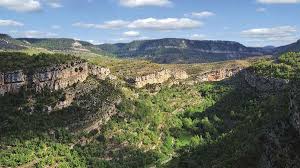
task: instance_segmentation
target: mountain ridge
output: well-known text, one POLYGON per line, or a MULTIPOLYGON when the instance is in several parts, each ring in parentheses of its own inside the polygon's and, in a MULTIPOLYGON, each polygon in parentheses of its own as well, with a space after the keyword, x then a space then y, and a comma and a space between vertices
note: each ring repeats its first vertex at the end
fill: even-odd
POLYGON ((271 55, 277 56, 285 52, 293 51, 295 52, 300 51, 300 40, 294 43, 288 45, 277 47, 249 47, 235 41, 211 40, 192 40, 181 38, 168 38, 145 40, 137 40, 127 43, 104 44, 96 45, 86 41, 72 39, 70 38, 13 38, 6 34, 0 34, 0 49, 5 50, 12 50, 10 49, 21 50, 29 47, 44 48, 53 51, 62 51, 71 52, 69 51, 89 52, 99 54, 107 54, 122 58, 142 58, 150 60, 157 63, 201 63, 241 59, 260 56, 271 55))

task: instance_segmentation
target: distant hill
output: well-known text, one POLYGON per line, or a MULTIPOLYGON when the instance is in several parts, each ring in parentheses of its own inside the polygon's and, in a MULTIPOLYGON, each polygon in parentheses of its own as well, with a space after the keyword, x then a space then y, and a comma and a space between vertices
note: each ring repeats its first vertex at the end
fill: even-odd
POLYGON ((19 50, 24 49, 26 48, 26 44, 20 41, 13 38, 6 34, 0 34, 0 50, 19 50))
POLYGON ((300 40, 299 40, 296 42, 285 46, 277 47, 274 52, 274 55, 278 55, 277 56, 283 53, 288 52, 300 52, 300 40))
POLYGON ((272 50, 268 48, 257 48, 247 47, 239 43, 231 41, 202 41, 182 39, 177 39, 170 38, 166 39, 150 40, 134 41, 130 43, 107 44, 99 45, 102 50, 115 54, 120 57, 144 57, 152 60, 159 63, 185 63, 206 62, 219 61, 235 59, 239 59, 256 56, 260 56, 265 55, 272 54, 272 50))
POLYGON ((267 55, 273 55, 277 56, 284 52, 295 51, 300 51, 300 40, 295 43, 289 45, 278 47, 269 46, 263 47, 247 47, 237 42, 231 41, 190 40, 186 39, 171 38, 151 40, 145 40, 135 41, 128 43, 107 44, 97 45, 84 41, 82 41, 66 38, 19 38, 15 39, 5 34, 0 34, 0 50, 21 50, 29 47, 36 48, 44 48, 48 50, 62 52, 87 52, 99 54, 112 55, 122 58, 143 58, 159 63, 200 63, 220 61, 240 59, 251 57, 267 55))
POLYGON ((94 52, 98 53, 102 51, 101 50, 92 44, 88 42, 75 40, 74 39, 64 38, 18 38, 17 40, 28 43, 29 44, 34 47, 38 47, 43 48, 50 50, 65 51, 79 51, 94 52))

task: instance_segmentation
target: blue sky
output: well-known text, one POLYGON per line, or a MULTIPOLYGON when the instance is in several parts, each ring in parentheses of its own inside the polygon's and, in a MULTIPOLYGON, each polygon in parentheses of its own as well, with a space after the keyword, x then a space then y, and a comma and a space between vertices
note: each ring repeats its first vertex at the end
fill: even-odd
POLYGON ((9 34, 14 37, 35 37, 39 38, 44 37, 62 37, 78 39, 92 42, 93 43, 110 43, 125 42, 142 39, 173 38, 183 38, 201 40, 228 40, 237 41, 249 46, 282 45, 293 42, 300 38, 300 24, 299 20, 300 12, 300 0, 0 0, 0 32, 9 34))

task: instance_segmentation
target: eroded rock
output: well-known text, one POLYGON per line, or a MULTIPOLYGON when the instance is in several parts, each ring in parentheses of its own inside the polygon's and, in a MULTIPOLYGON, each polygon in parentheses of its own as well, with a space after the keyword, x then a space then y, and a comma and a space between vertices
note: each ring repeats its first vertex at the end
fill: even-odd
POLYGON ((46 67, 39 69, 33 71, 35 72, 25 72, 22 70, 13 71, 9 72, 0 72, 0 95, 3 95, 7 93, 17 93, 23 88, 32 90, 36 92, 39 92, 47 88, 47 89, 52 90, 56 90, 63 89, 79 82, 84 82, 89 75, 94 75, 99 79, 103 80, 110 74, 110 70, 106 68, 98 67, 94 65, 89 66, 87 62, 81 61, 74 61, 66 64, 56 65, 50 67, 46 67))
POLYGON ((189 77, 187 73, 185 71, 181 70, 171 70, 165 69, 154 73, 142 76, 127 79, 128 82, 137 88, 141 88, 149 84, 160 84, 165 82, 169 80, 170 79, 179 80, 183 80, 188 78, 189 77))
POLYGON ((200 82, 208 82, 219 81, 223 80, 227 78, 229 78, 235 75, 243 69, 239 67, 235 68, 228 68, 216 70, 208 72, 203 73, 198 76, 197 77, 197 81, 200 82))

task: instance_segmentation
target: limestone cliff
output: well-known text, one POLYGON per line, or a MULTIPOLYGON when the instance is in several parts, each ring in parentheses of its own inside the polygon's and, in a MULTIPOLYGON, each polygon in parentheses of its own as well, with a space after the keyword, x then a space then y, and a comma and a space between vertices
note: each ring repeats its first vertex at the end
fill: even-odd
POLYGON ((110 73, 109 69, 97 67, 97 66, 89 66, 87 62, 81 61, 74 61, 66 64, 56 65, 50 67, 46 67, 39 69, 37 69, 32 72, 27 72, 20 70, 9 72, 0 72, 0 95, 3 95, 7 93, 18 93, 22 88, 31 90, 36 92, 40 92, 44 89, 55 90, 63 89, 76 83, 85 81, 89 75, 93 75, 97 76, 97 78, 101 79, 105 79, 110 73))
POLYGON ((95 76, 99 79, 102 79, 103 80, 110 75, 110 69, 96 66, 97 65, 89 65, 89 72, 90 74, 95 76))
MULTIPOLYGON (((172 83, 177 83, 179 82, 175 82, 179 80, 184 80, 189 78, 189 76, 186 71, 176 69, 170 70, 166 69, 152 74, 127 79, 128 82, 137 88, 141 88, 147 85, 148 84, 160 84, 165 82, 171 79, 176 80, 172 83)), ((196 80, 188 81, 184 82, 187 84, 191 84, 192 85, 196 83, 219 81, 229 78, 235 75, 243 69, 239 67, 234 67, 236 68, 225 68, 211 71, 202 73, 196 77, 196 80)))
POLYGON ((208 72, 203 73, 197 76, 197 82, 204 82, 211 81, 209 82, 216 81, 220 81, 233 76, 235 75, 243 69, 239 67, 235 67, 237 68, 228 68, 216 70, 208 72))
POLYGON ((158 72, 146 75, 133 78, 128 78, 127 81, 131 84, 137 88, 141 88, 147 85, 148 84, 158 84, 163 83, 169 80, 169 79, 180 80, 186 79, 189 77, 187 73, 185 71, 179 70, 173 70, 163 69, 165 70, 158 71, 158 72))

